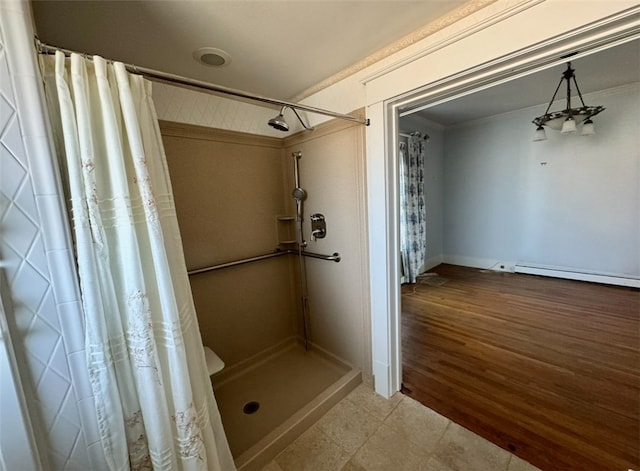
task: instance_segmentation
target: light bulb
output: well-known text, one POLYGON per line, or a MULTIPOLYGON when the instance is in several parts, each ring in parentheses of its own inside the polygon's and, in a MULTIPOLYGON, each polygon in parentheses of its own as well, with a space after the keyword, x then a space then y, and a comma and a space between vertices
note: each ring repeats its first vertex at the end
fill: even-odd
POLYGON ((574 119, 570 116, 564 121, 562 126, 561 133, 571 133, 576 131, 576 123, 574 119))
POLYGON ((535 142, 538 141, 542 141, 547 139, 546 133, 544 127, 540 125, 536 129, 533 141, 535 142))
POLYGON ((581 134, 585 136, 593 135, 595 134, 595 130, 593 121, 591 119, 587 119, 583 124, 582 130, 581 134))

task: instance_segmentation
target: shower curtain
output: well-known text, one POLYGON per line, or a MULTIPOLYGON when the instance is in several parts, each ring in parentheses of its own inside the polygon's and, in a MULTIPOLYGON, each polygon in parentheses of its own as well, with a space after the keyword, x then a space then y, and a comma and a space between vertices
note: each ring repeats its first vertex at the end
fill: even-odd
POLYGON ((400 143, 399 155, 400 185, 400 242, 402 269, 404 280, 414 284, 425 262, 426 248, 426 211, 424 195, 424 139, 420 136, 411 135, 408 139, 408 143, 400 143))
POLYGON ((74 53, 69 60, 59 51, 55 56, 40 58, 54 137, 58 145, 64 182, 70 202, 78 273, 85 317, 85 338, 89 376, 93 391, 101 441, 110 470, 235 470, 210 383, 186 270, 166 161, 151 95, 151 84, 140 76, 129 74, 121 63, 110 64, 95 55, 92 61, 74 53))

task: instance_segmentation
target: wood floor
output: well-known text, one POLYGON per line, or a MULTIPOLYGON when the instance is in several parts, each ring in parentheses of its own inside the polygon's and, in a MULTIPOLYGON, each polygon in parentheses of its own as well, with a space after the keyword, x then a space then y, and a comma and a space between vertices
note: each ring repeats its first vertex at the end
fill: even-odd
POLYGON ((440 286, 419 283, 402 287, 402 340, 404 393, 544 470, 640 470, 640 290, 628 288, 518 274, 493 272, 441 264, 433 270, 445 283, 440 286))

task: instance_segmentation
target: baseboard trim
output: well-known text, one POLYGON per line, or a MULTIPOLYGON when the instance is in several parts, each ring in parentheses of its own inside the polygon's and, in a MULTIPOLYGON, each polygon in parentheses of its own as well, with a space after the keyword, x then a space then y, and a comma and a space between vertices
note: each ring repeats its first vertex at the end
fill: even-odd
POLYGON ((453 255, 444 255, 443 259, 443 263, 480 269, 507 272, 514 272, 515 270, 516 262, 503 260, 490 259, 453 255))
POLYGON ((432 257, 426 260, 423 266, 423 270, 421 271, 424 272, 430 270, 435 267, 443 263, 444 263, 444 256, 441 254, 434 257, 432 257))

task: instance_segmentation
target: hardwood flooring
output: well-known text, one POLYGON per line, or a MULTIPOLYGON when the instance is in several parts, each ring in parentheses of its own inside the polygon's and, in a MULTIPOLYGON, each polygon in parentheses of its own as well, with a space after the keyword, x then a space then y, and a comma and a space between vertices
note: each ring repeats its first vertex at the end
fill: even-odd
POLYGON ((433 269, 445 283, 439 286, 420 283, 402 286, 402 340, 404 393, 445 416, 544 470, 640 470, 640 289, 628 288, 518 274, 494 272, 449 265, 441 265, 433 269))

